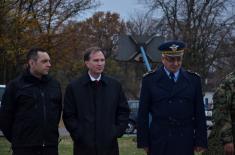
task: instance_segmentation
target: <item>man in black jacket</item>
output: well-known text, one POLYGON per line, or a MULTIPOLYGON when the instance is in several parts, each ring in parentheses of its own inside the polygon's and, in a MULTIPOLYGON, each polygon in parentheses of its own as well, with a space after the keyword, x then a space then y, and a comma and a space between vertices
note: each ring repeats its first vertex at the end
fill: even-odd
POLYGON ((2 101, 2 105, 0 109, 0 119, 1 129, 4 135, 11 144, 13 151, 13 155, 58 155, 58 126, 60 119, 62 107, 61 100, 61 91, 59 83, 48 76, 48 72, 51 66, 50 62, 50 58, 48 54, 44 49, 35 48, 30 50, 27 56, 28 65, 28 69, 22 74, 14 80, 10 81, 3 96, 2 101))
POLYGON ((129 113, 129 108, 124 94, 122 89, 121 84, 114 79, 102 73, 104 69, 105 63, 105 58, 103 53, 99 47, 93 47, 86 50, 84 57, 85 64, 88 69, 87 73, 69 84, 66 90, 64 101, 64 105, 63 118, 65 125, 71 136, 74 142, 74 155, 118 155, 119 153, 118 147, 117 138, 123 135, 128 123, 129 113))

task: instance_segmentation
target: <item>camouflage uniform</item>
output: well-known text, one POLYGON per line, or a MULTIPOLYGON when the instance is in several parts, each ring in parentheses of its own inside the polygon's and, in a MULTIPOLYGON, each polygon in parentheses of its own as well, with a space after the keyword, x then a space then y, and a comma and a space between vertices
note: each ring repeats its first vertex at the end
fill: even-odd
POLYGON ((222 144, 231 143, 235 142, 234 141, 235 133, 235 72, 229 74, 216 90, 213 100, 214 102, 214 107, 213 114, 215 122, 215 125, 218 127, 220 140, 221 140, 222 144))

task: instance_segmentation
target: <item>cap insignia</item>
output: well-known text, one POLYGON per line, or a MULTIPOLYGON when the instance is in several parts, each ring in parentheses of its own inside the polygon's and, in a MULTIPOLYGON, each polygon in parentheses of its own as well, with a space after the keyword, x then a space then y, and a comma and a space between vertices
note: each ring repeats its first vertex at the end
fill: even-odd
POLYGON ((178 45, 172 44, 174 45, 172 45, 168 48, 171 48, 172 51, 176 52, 178 47, 180 46, 178 45))

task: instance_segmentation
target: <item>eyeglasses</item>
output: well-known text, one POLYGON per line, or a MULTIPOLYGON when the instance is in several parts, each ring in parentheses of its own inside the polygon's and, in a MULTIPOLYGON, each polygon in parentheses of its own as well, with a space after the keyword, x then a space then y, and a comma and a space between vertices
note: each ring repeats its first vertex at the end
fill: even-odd
POLYGON ((171 56, 173 57, 169 56, 164 56, 164 60, 165 58, 168 62, 173 63, 176 61, 177 62, 178 62, 182 61, 183 57, 184 56, 171 56))

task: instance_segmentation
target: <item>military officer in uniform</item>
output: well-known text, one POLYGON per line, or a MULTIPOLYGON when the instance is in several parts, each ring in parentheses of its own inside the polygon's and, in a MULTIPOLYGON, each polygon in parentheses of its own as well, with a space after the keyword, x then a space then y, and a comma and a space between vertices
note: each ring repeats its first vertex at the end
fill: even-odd
POLYGON ((218 87, 214 95, 213 100, 214 104, 213 115, 215 121, 215 125, 218 127, 219 131, 219 137, 221 141, 224 148, 224 151, 225 155, 234 155, 235 153, 234 148, 235 128, 235 71, 227 76, 226 77, 218 87))
POLYGON ((196 152, 203 152, 207 147, 207 134, 206 123, 200 77, 196 74, 185 70, 181 67, 185 46, 184 42, 176 41, 169 41, 160 45, 159 49, 162 53, 162 65, 159 69, 144 76, 142 80, 142 84, 138 117, 137 144, 139 148, 143 148, 149 155, 192 155, 196 152), (149 113, 153 117, 149 124, 149 113))

